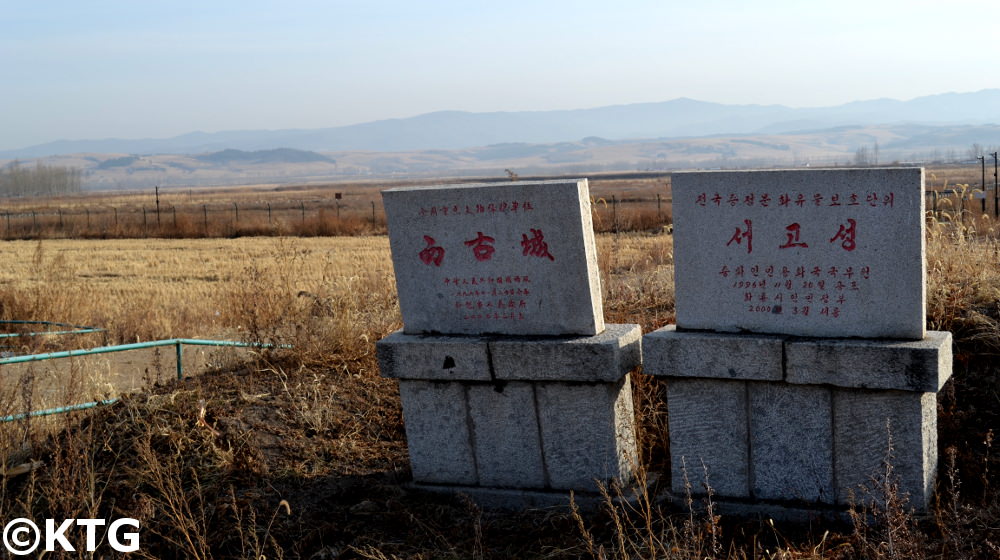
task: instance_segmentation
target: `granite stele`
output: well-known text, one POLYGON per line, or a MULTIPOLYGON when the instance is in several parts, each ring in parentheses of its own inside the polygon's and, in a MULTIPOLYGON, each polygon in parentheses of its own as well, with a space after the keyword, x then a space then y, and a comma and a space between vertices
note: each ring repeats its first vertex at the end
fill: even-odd
POLYGON ((818 336, 923 339, 925 305, 923 181, 922 168, 877 168, 842 170, 679 173, 672 177, 675 240, 676 315, 679 328, 818 336))
POLYGON ((868 492, 886 472, 885 461, 892 461, 899 490, 916 510, 926 510, 932 495, 937 463, 936 394, 951 375, 951 333, 925 330, 925 293, 923 168, 870 168, 860 169, 680 173, 672 176, 677 323, 644 336, 644 372, 667 378, 672 488, 683 494, 687 480, 706 474, 724 508, 790 517, 814 516, 817 511, 843 512, 853 500, 862 502, 878 494, 868 492))
POLYGON ((577 501, 600 498, 596 482, 629 484, 638 461, 629 372, 641 362, 641 331, 638 325, 604 325, 587 180, 572 180, 390 189, 383 192, 404 328, 376 343, 381 375, 398 379, 413 478, 419 489, 466 493, 485 507, 519 507, 568 503, 568 491, 576 492, 577 501))
POLYGON ((394 188, 383 191, 383 197, 405 333, 478 334, 566 334, 595 335, 604 329, 587 181, 516 182, 449 186, 394 188))

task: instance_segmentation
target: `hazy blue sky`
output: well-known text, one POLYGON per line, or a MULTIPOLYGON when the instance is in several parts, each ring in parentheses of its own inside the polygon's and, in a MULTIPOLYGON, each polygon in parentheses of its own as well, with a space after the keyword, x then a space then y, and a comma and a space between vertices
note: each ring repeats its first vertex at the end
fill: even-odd
POLYGON ((1000 85, 1000 43, 989 37, 1000 14, 995 3, 975 0, 737 1, 733 0, 631 1, 341 1, 173 0, 169 2, 100 0, 28 2, 4 0, 0 14, 0 150, 60 139, 166 137, 197 130, 318 128, 446 110, 499 111, 583 108, 688 97, 714 102, 821 106, 881 97, 901 99, 951 91, 975 91, 1000 85))

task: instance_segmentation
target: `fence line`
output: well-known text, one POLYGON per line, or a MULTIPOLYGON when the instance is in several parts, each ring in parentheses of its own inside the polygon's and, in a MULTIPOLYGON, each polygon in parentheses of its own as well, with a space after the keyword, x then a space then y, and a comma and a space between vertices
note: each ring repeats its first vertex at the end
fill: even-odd
MULTIPOLYGON (((346 235, 384 233, 386 228, 384 210, 374 201, 370 201, 370 213, 367 203, 345 205, 336 200, 250 203, 226 202, 196 204, 161 205, 151 208, 144 206, 109 206, 67 209, 37 208, 0 209, 0 239, 28 239, 50 237, 225 237, 247 235, 346 235)), ((671 197, 657 193, 654 197, 593 197, 592 202, 595 229, 600 232, 614 232, 657 229, 672 222, 671 197)), ((926 190, 927 212, 941 219, 943 199, 951 199, 951 211, 963 214, 978 208, 987 214, 991 198, 984 195, 974 203, 969 192, 946 190, 926 190)), ((992 208, 994 215, 1000 216, 1000 208, 992 208)))
POLYGON ((196 204, 159 205, 155 207, 137 206, 108 206, 70 209, 34 208, 0 209, 0 238, 7 239, 45 237, 155 237, 159 236, 208 237, 242 235, 272 235, 279 234, 318 235, 345 233, 359 233, 362 227, 376 232, 385 227, 384 213, 373 200, 370 215, 366 204, 348 206, 336 201, 293 201, 280 203, 242 203, 236 202, 196 204))

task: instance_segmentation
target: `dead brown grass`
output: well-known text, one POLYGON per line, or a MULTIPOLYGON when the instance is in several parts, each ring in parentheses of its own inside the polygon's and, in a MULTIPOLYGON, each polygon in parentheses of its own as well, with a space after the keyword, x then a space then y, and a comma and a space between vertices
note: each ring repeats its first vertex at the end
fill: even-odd
MULTIPOLYGON (((292 342, 296 349, 237 356, 215 370, 178 383, 168 380, 95 412, 0 423, 0 447, 6 450, 5 469, 29 465, 26 474, 0 478, 0 517, 131 516, 142 521, 143 556, 154 558, 715 558, 822 559, 845 558, 996 558, 1000 551, 996 528, 1000 514, 1000 457, 991 439, 1000 427, 1000 361, 1000 246, 981 226, 943 220, 931 224, 928 235, 928 328, 952 330, 956 341, 955 377, 938 401, 943 470, 932 516, 913 518, 903 503, 891 501, 891 480, 872 486, 893 509, 862 513, 856 526, 798 527, 721 518, 704 504, 678 509, 647 495, 636 510, 608 507, 597 513, 536 512, 487 513, 458 498, 425 495, 400 486, 408 477, 404 434, 395 383, 378 377, 372 343, 400 325, 386 238, 71 241, 0 243, 0 258, 10 266, 0 272, 0 318, 40 318, 108 327, 110 342, 177 336, 292 342)), ((599 235, 599 257, 607 321, 640 323, 646 332, 673 321, 672 236, 662 232, 599 235)), ((660 382, 638 375, 635 386, 645 473, 662 474, 668 469, 666 419, 660 382)), ((0 388, 0 415, 36 407, 41 381, 36 371, 0 388)), ((82 400, 80 382, 69 376, 58 398, 82 400)), ((73 343, 47 339, 50 348, 73 343)))

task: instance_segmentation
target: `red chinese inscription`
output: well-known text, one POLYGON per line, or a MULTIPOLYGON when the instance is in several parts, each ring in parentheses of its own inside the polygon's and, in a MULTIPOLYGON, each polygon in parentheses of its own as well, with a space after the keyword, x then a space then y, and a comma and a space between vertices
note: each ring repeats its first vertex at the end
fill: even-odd
POLYGON ((427 245, 419 254, 419 257, 424 264, 428 265, 432 265, 440 267, 444 257, 445 251, 442 247, 436 246, 436 242, 432 237, 424 235, 424 239, 427 245))
POLYGON ((477 238, 463 242, 466 245, 472 247, 474 255, 477 261, 486 261, 491 259, 496 249, 492 245, 496 240, 492 237, 486 236, 481 232, 477 232, 477 238))
POLYGON ((522 239, 521 244, 523 248, 523 255, 539 257, 547 257, 551 262, 555 260, 549 251, 548 246, 544 240, 543 231, 531 228, 530 231, 533 237, 529 238, 526 234, 522 234, 522 239))

